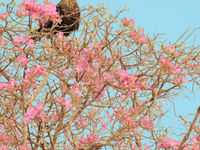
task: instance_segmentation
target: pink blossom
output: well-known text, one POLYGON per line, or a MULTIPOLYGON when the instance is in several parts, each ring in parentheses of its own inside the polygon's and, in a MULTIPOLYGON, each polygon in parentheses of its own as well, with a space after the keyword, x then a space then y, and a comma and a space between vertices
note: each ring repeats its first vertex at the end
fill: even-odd
POLYGON ((142 35, 138 35, 135 39, 135 40, 137 44, 142 44, 146 43, 146 38, 144 34, 140 34, 142 35))
POLYGON ((79 84, 76 82, 75 81, 71 91, 72 92, 74 96, 80 97, 82 94, 82 93, 79 88, 79 84))
POLYGON ((136 150, 137 148, 137 146, 132 143, 131 144, 131 150, 136 150))
POLYGON ((67 71, 69 70, 65 69, 62 71, 62 74, 65 74, 69 72, 67 71))
POLYGON ((13 45, 18 46, 24 45, 25 44, 29 44, 27 45, 31 48, 33 48, 35 44, 34 43, 33 39, 30 39, 32 38, 28 36, 24 36, 18 35, 13 41, 13 45))
POLYGON ((144 145, 145 149, 143 150, 151 150, 151 147, 146 145, 145 143, 144 145))
POLYGON ((136 43, 137 44, 142 44, 146 43, 146 38, 145 34, 136 33, 135 31, 131 31, 130 33, 129 31, 129 37, 131 37, 136 43))
POLYGON ((7 11, 6 13, 0 13, 0 20, 6 20, 9 16, 10 15, 7 11))
POLYGON ((6 133, 4 133, 0 132, 0 145, 6 144, 9 140, 9 139, 6 133))
POLYGON ((76 69, 78 73, 85 71, 89 68, 89 64, 85 62, 83 63, 79 63, 79 61, 76 65, 76 69))
POLYGON ((0 124, 0 130, 3 130, 4 128, 4 126, 0 124))
POLYGON ((24 116, 24 119, 23 120, 28 123, 30 122, 30 120, 34 119, 37 113, 37 111, 34 111, 36 110, 32 107, 30 107, 24 116))
POLYGON ((7 82, 1 82, 0 80, 0 89, 3 90, 9 91, 13 92, 21 88, 21 85, 17 83, 14 79, 12 79, 7 82))
POLYGON ((165 70, 169 72, 174 72, 176 69, 176 73, 177 72, 181 71, 180 68, 176 67, 176 65, 172 63, 170 58, 161 58, 159 61, 159 65, 165 70))
POLYGON ((27 57, 23 55, 22 56, 17 58, 17 61, 20 65, 25 66, 23 65, 28 65, 29 59, 25 58, 27 57))
POLYGON ((9 150, 8 146, 2 146, 4 145, 0 146, 0 150, 9 150))
POLYGON ((80 119, 80 120, 75 122, 75 125, 78 127, 83 127, 88 126, 88 121, 85 119, 80 119))
POLYGON ((80 88, 74 88, 73 90, 73 94, 76 96, 80 97, 82 94, 80 90, 78 89, 80 88))
POLYGON ((158 148, 174 148, 174 147, 179 145, 180 143, 177 141, 170 138, 167 138, 167 139, 159 143, 158 148))
POLYGON ((82 49, 86 52, 88 52, 92 50, 94 48, 90 47, 88 48, 87 48, 82 49))
POLYGON ((64 33, 62 32, 58 32, 56 35, 58 40, 62 40, 64 36, 64 33))
POLYGON ((100 143, 100 141, 97 136, 93 135, 87 135, 87 138, 84 138, 83 135, 81 140, 79 140, 79 146, 84 146, 88 144, 95 143, 100 143))
POLYGON ((5 45, 6 44, 6 40, 4 40, 1 36, 0 39, 0 45, 5 45))
POLYGON ((175 77, 175 81, 174 82, 179 85, 183 83, 188 82, 188 79, 185 78, 185 74, 181 75, 175 74, 174 77, 175 77))
POLYGON ((138 112, 137 108, 135 109, 131 108, 129 109, 121 107, 118 107, 120 108, 114 110, 115 114, 114 112, 114 116, 118 119, 121 124, 127 125, 133 129, 137 130, 139 124, 136 120, 136 116, 132 114, 137 114, 137 110, 138 112))
POLYGON ((27 42, 28 46, 32 49, 34 48, 35 44, 34 40, 33 39, 29 39, 27 42))
POLYGON ((72 107, 71 101, 69 99, 65 99, 63 96, 59 102, 58 98, 56 101, 62 106, 65 106, 66 110, 67 109, 72 107))
POLYGON ((148 130, 152 130, 154 127, 154 125, 150 118, 146 118, 146 117, 140 122, 142 127, 148 130))
POLYGON ((14 37, 13 44, 13 45, 17 46, 21 45, 24 39, 24 37, 19 35, 15 38, 14 37))
POLYGON ((44 115, 44 105, 42 104, 38 104, 34 107, 29 107, 28 111, 25 113, 23 120, 28 123, 31 121, 29 120, 34 120, 37 124, 37 122, 45 120, 44 115))
POLYGON ((113 81, 113 77, 108 73, 104 73, 103 76, 103 77, 105 81, 110 81, 108 82, 113 81))
POLYGON ((54 3, 52 2, 47 2, 46 0, 45 6, 44 6, 40 4, 35 3, 37 2, 33 2, 33 0, 24 0, 24 3, 21 3, 19 6, 19 10, 17 10, 17 14, 19 14, 21 16, 25 15, 29 15, 29 14, 34 18, 32 19, 38 20, 44 25, 48 20, 52 20, 54 23, 59 22, 60 24, 61 20, 58 15, 58 12, 56 11, 56 7, 54 3))
POLYGON ((167 47, 166 50, 168 50, 173 53, 174 53, 175 49, 175 47, 171 45, 167 47))
POLYGON ((19 150, 31 150, 31 148, 26 145, 19 145, 19 150))
POLYGON ((135 21, 133 19, 129 19, 129 21, 125 16, 125 18, 121 20, 123 25, 123 26, 127 26, 133 24, 135 24, 135 21))
POLYGON ((200 142, 200 136, 194 136, 190 138, 190 140, 196 143, 200 142))
POLYGON ((134 77, 136 76, 130 74, 125 70, 120 69, 116 71, 115 77, 118 82, 117 84, 121 86, 122 87, 127 88, 131 87, 129 88, 133 88, 137 89, 137 87, 135 81, 137 78, 138 77, 134 77))
POLYGON ((101 129, 104 130, 106 129, 106 125, 104 123, 102 126, 101 124, 101 129))
POLYGON ((25 92, 28 93, 29 93, 31 89, 36 89, 37 87, 36 81, 37 81, 39 77, 43 75, 47 75, 48 73, 46 69, 45 67, 44 69, 44 67, 37 64, 38 65, 33 66, 35 67, 30 68, 29 72, 28 70, 25 70, 25 77, 22 79, 24 88, 25 88, 25 92))
POLYGON ((99 121, 102 123, 101 128, 103 130, 107 129, 106 128, 106 125, 104 120, 100 119, 99 121))

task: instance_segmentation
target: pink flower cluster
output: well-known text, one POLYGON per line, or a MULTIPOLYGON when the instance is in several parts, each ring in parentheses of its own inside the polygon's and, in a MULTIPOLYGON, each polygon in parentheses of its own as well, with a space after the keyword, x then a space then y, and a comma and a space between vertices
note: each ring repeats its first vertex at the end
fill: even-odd
POLYGON ((19 148, 21 150, 32 150, 29 146, 25 145, 20 145, 19 148))
POLYGON ((61 20, 61 18, 60 20, 57 10, 56 12, 56 7, 54 3, 52 2, 45 1, 44 4, 47 6, 44 6, 40 4, 35 3, 33 0, 24 0, 24 2, 19 5, 19 11, 18 9, 17 14, 22 15, 30 15, 34 18, 32 19, 38 20, 44 25, 48 20, 52 20, 54 23, 59 22, 60 24, 61 20))
POLYGON ((0 80, 0 89, 3 90, 7 91, 14 92, 22 87, 21 86, 21 85, 17 83, 14 79, 12 79, 7 82, 1 82, 0 80))
POLYGON ((154 128, 153 120, 152 122, 151 118, 146 118, 146 117, 141 121, 140 122, 141 125, 144 129, 151 130, 154 128))
POLYGON ((5 13, 0 13, 0 20, 6 20, 6 18, 7 18, 11 15, 7 12, 5 13))
POLYGON ((163 69, 164 69, 169 72, 175 71, 176 69, 176 65, 172 63, 170 58, 162 58, 159 60, 159 64, 162 68, 163 69))
MULTIPOLYGON (((83 73, 82 79, 83 83, 84 86, 89 87, 94 89, 92 97, 94 98, 94 96, 98 100, 104 96, 104 89, 102 92, 102 88, 104 85, 103 81, 104 82, 99 76, 99 74, 97 74, 96 70, 99 69, 100 65, 104 63, 102 57, 98 55, 98 57, 95 56, 95 50, 98 54, 100 52, 101 44, 96 44, 91 47, 86 48, 85 47, 83 51, 79 51, 79 50, 75 48, 71 48, 70 50, 72 55, 74 56, 76 65, 75 68, 76 73, 80 74, 83 73)), ((82 96, 82 90, 83 89, 79 88, 78 84, 74 83, 74 84, 71 90, 74 96, 78 96, 78 97, 82 96)))
MULTIPOLYGON (((132 19, 127 19, 126 17, 121 20, 123 26, 125 27, 129 27, 130 31, 128 34, 128 37, 134 40, 136 44, 141 45, 146 43, 146 37, 144 33, 143 35, 144 30, 142 27, 142 30, 140 26, 137 30, 136 32, 135 21, 132 19)), ((127 34, 127 31, 124 32, 127 34)), ((118 30, 117 32, 119 32, 118 30)))
POLYGON ((167 139, 159 143, 158 148, 175 148, 176 145, 177 147, 180 143, 177 141, 173 139, 169 138, 167 138, 167 139))
POLYGON ((170 51, 172 53, 176 52, 175 51, 175 47, 171 45, 167 47, 166 50, 170 51))
POLYGON ((4 40, 1 36, 0 39, 0 45, 5 45, 6 44, 6 40, 4 40))
POLYGON ((75 81, 72 87, 71 91, 73 95, 73 96, 77 97, 81 97, 82 93, 79 89, 79 84, 76 82, 75 81))
POLYGON ((136 44, 145 44, 146 42, 146 38, 145 34, 141 34, 140 32, 135 32, 134 30, 130 32, 129 33, 129 37, 133 39, 134 40, 136 44))
POLYGON ((79 73, 85 71, 89 68, 89 63, 83 60, 81 61, 80 59, 80 61, 76 63, 76 71, 79 73))
POLYGON ((108 73, 104 73, 103 75, 104 81, 111 83, 113 81, 113 77, 108 73))
POLYGON ((63 96, 60 101, 57 97, 56 100, 57 104, 58 102, 63 108, 63 106, 67 109, 71 108, 72 106, 71 101, 69 99, 65 99, 63 96))
MULTIPOLYGON (((19 150, 31 150, 31 148, 26 145, 18 145, 19 150)), ((10 150, 9 145, 3 146, 2 144, 0 147, 0 150, 10 150)))
POLYGON ((135 24, 135 21, 133 19, 129 19, 129 21, 126 17, 121 20, 121 21, 123 25, 123 26, 127 26, 135 24))
MULTIPOLYGON (((191 150, 199 150, 200 148, 200 135, 196 136, 194 136, 190 138, 190 141, 192 141, 192 145, 191 143, 192 147, 191 150)), ((189 148, 188 147, 188 149, 189 149, 189 148)))
POLYGON ((138 78, 136 77, 135 76, 128 73, 128 71, 120 69, 118 70, 116 70, 116 72, 115 76, 116 80, 117 80, 119 81, 119 85, 125 87, 125 88, 129 87, 133 87, 135 84, 135 80, 138 78))
POLYGON ((101 98, 103 98, 105 94, 105 89, 108 89, 110 87, 106 87, 102 92, 102 89, 104 85, 102 82, 98 83, 99 82, 95 82, 97 83, 96 88, 95 88, 92 96, 93 98, 97 98, 97 101, 101 98), (98 96, 99 97, 97 97, 97 96, 98 96))
MULTIPOLYGON (((139 78, 138 79, 137 75, 129 74, 128 71, 120 69, 118 70, 116 70, 115 77, 115 79, 118 81, 112 84, 116 84, 115 85, 122 88, 123 89, 127 88, 128 90, 129 88, 129 94, 128 92, 126 96, 131 95, 130 92, 131 91, 139 92, 140 88, 141 89, 147 88, 146 78, 141 77, 139 78), (136 81, 137 79, 137 83, 136 81)), ((108 78, 109 77, 110 79, 110 76, 107 75, 106 77, 108 78)), ((112 81, 111 79, 110 81, 112 81)))
POLYGON ((82 137, 84 136, 80 137, 83 139, 79 140, 79 146, 85 146, 92 143, 100 143, 100 140, 98 139, 99 138, 94 135, 87 135, 87 138, 82 137))
POLYGON ((84 127, 88 125, 88 121, 85 119, 80 119, 79 121, 75 121, 75 124, 77 128, 82 127, 84 127))
POLYGON ((185 73, 184 73, 181 75, 176 74, 174 75, 175 79, 175 83, 179 85, 183 83, 188 82, 188 80, 185 76, 185 73))
POLYGON ((128 108, 130 109, 126 108, 120 107, 119 108, 114 110, 114 115, 119 122, 120 123, 130 127, 130 128, 135 129, 135 133, 138 133, 137 128, 138 130, 140 124, 144 129, 148 130, 152 130, 154 127, 153 120, 152 122, 151 118, 144 117, 143 119, 139 119, 139 120, 137 119, 138 111, 137 106, 134 110, 134 108, 128 108))
POLYGON ((59 32, 57 33, 56 34, 56 41, 62 41, 64 37, 65 37, 63 32, 59 32))
POLYGON ((105 130, 107 128, 106 125, 105 121, 101 119, 99 121, 102 123, 101 128, 103 130, 105 130))
POLYGON ((37 81, 40 76, 48 74, 46 70, 47 69, 42 66, 38 65, 37 65, 35 66, 31 68, 30 67, 30 71, 25 70, 25 78, 23 78, 23 85, 25 89, 25 92, 28 93, 29 93, 31 89, 36 89, 37 87, 36 81, 37 81))
POLYGON ((29 120, 33 120, 37 123, 41 121, 44 121, 45 120, 44 109, 44 104, 38 104, 34 107, 29 107, 28 110, 24 116, 23 121, 27 122, 28 123, 31 121, 29 120))
POLYGON ((175 64, 171 62, 173 61, 169 58, 162 58, 159 60, 159 64, 161 67, 161 69, 167 72, 171 72, 174 76, 175 79, 174 80, 175 83, 179 85, 188 81, 185 76, 185 73, 183 73, 183 69, 175 64))
POLYGON ((0 145, 3 145, 9 142, 9 138, 8 138, 6 133, 0 132, 0 145))
POLYGON ((28 65, 29 61, 29 59, 27 59, 25 55, 21 55, 23 56, 17 58, 17 62, 22 66, 28 65))
POLYGON ((137 109, 129 108, 130 109, 126 108, 120 107, 119 108, 114 110, 114 115, 117 120, 119 120, 120 123, 128 126, 132 128, 137 129, 139 124, 136 118, 138 110, 137 109))
POLYGON ((25 44, 29 44, 28 45, 32 50, 34 46, 35 45, 33 39, 29 38, 31 37, 27 35, 25 36, 18 35, 13 41, 13 45, 21 47, 19 46, 21 46, 25 44))
MULTIPOLYGON (((129 21, 126 17, 121 20, 123 26, 126 27, 128 26, 130 30, 130 31, 131 32, 127 33, 127 29, 125 32, 122 32, 129 35, 127 36, 132 39, 133 39, 135 43, 141 45, 141 44, 145 44, 146 42, 146 37, 144 33, 143 35, 144 29, 139 26, 139 27, 136 32, 135 21, 133 19, 129 19, 129 21)), ((117 30, 118 34, 119 33, 121 32, 117 30)))

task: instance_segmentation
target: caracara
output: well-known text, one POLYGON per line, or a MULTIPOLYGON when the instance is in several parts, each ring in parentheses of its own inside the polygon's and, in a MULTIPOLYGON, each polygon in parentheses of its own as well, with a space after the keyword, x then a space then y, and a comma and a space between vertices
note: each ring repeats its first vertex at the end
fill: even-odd
POLYGON ((39 27, 38 32, 51 32, 55 34, 58 32, 63 32, 65 36, 67 36, 72 32, 76 30, 78 30, 79 26, 80 18, 80 10, 78 4, 76 0, 61 0, 56 6, 56 10, 58 13, 62 21, 62 22, 57 24, 53 24, 53 21, 49 20, 44 26, 40 25, 40 29, 39 27))

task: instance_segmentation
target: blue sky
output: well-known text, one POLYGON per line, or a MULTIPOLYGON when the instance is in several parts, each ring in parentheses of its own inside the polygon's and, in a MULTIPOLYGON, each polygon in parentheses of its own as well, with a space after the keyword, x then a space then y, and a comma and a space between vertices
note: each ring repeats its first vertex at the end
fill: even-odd
POLYGON ((110 11, 114 13, 118 10, 122 9, 126 6, 130 8, 130 12, 123 14, 126 16, 132 18, 136 21, 136 24, 142 26, 145 30, 146 33, 164 33, 166 38, 173 42, 174 41, 189 27, 191 28, 189 29, 194 29, 200 26, 200 20, 199 16, 200 12, 199 5, 200 7, 200 1, 198 0, 166 0, 168 1, 160 0, 78 0, 80 7, 87 6, 88 3, 92 5, 96 6, 97 3, 104 3, 105 5, 110 7, 110 11))

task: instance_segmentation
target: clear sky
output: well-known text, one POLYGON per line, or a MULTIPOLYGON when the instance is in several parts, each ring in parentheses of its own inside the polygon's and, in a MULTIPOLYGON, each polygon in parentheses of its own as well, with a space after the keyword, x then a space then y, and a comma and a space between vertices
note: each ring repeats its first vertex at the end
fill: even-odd
POLYGON ((92 5, 96 6, 97 3, 104 3, 105 5, 110 7, 110 11, 114 13, 115 12, 125 7, 126 6, 130 8, 130 12, 123 15, 132 18, 136 21, 136 24, 141 26, 145 29, 146 33, 150 32, 151 33, 162 33, 166 34, 165 37, 166 38, 173 42, 174 41, 189 27, 192 29, 196 28, 200 26, 200 20, 199 16, 200 12, 199 5, 200 7, 200 1, 198 0, 189 0, 191 1, 185 0, 78 0, 79 3, 81 7, 86 6, 88 3, 92 5))

